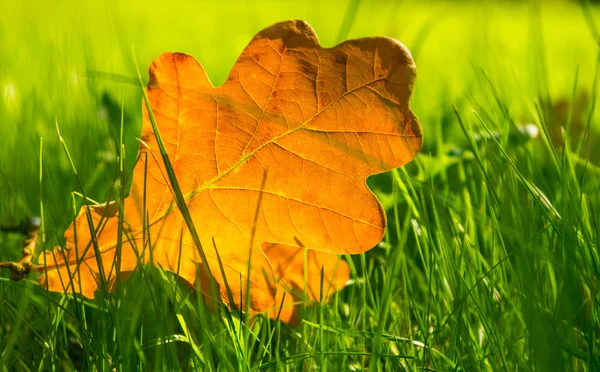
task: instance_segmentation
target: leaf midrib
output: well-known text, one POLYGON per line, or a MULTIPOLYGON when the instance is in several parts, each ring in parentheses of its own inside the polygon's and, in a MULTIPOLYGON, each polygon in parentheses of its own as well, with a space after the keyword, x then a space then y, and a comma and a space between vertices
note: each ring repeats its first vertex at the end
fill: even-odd
MULTIPOLYGON (((303 123, 295 128, 287 131, 282 134, 271 139, 258 147, 254 150, 244 155, 235 163, 226 170, 209 180, 204 184, 196 189, 184 195, 184 199, 188 200, 209 188, 233 171, 242 165, 259 151, 263 148, 277 141, 282 138, 291 134, 305 127, 320 115, 325 112, 332 106, 348 95, 377 82, 387 79, 388 76, 384 76, 370 81, 344 93, 330 103, 303 123)), ((168 209, 167 213, 171 211, 168 209)))

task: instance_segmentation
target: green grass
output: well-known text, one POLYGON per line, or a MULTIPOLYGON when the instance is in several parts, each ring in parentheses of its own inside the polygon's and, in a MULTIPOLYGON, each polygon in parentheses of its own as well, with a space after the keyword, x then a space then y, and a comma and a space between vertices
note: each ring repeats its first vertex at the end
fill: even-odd
MULTIPOLYGON (((600 370, 600 265, 600 118, 595 107, 599 54, 596 25, 600 9, 565 3, 409 2, 405 1, 284 4, 275 0, 240 3, 225 0, 203 5, 189 1, 81 4, 70 0, 57 4, 3 3, 0 18, 0 222, 10 225, 35 214, 44 216, 43 248, 61 245, 63 233, 83 201, 70 192, 81 191, 55 130, 56 117, 86 195, 97 201, 106 201, 117 170, 121 115, 124 109, 125 175, 133 168, 141 124, 142 99, 131 51, 133 45, 141 70, 163 51, 192 53, 205 67, 215 86, 223 82, 241 49, 258 30, 282 19, 301 18, 312 24, 324 45, 331 46, 341 39, 383 34, 403 41, 413 53, 419 72, 411 105, 422 123, 425 142, 422 152, 410 166, 368 180, 388 213, 388 233, 381 244, 363 255, 345 257, 352 266, 352 283, 327 303, 307 307, 303 323, 294 328, 256 316, 251 322, 207 309, 201 297, 170 274, 149 266, 139 271, 113 294, 99 294, 94 302, 43 291, 32 281, 11 282, 7 271, 0 273, 0 369, 11 370, 305 370, 482 370, 591 371, 600 370), (536 138, 519 134, 518 128, 532 122, 540 132, 536 138)), ((22 241, 21 236, 0 233, 0 261, 19 259, 22 241)))

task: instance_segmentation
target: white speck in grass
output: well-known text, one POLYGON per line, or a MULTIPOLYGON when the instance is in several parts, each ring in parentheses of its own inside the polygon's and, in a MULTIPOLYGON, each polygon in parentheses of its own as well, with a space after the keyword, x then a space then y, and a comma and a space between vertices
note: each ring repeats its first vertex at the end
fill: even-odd
POLYGON ((480 326, 478 331, 479 341, 480 347, 483 347, 484 337, 484 331, 483 326, 480 326))
POLYGON ((343 313, 346 318, 348 318, 350 315, 350 309, 348 304, 346 303, 344 303, 342 309, 343 309, 343 313))
POLYGON ((3 92, 3 96, 6 104, 9 105, 15 105, 17 102, 17 90, 14 84, 12 83, 7 83, 4 87, 3 92))
POLYGON ((39 227, 41 223, 41 218, 39 217, 32 217, 29 219, 29 223, 31 226, 35 226, 39 227))
POLYGON ((390 245, 387 243, 383 241, 382 241, 376 245, 380 248, 385 249, 390 248, 390 245))
POLYGON ((494 301, 499 302, 501 301, 501 297, 500 293, 497 288, 494 288, 493 291, 492 296, 494 300, 494 301))
POLYGON ((417 236, 421 236, 422 235, 422 231, 418 222, 416 219, 411 219, 411 222, 413 226, 413 228, 417 236))
POLYGON ((365 279, 359 278, 355 280, 354 279, 350 279, 345 283, 345 287, 350 286, 357 284, 363 284, 365 279))
POLYGON ((538 137, 539 135, 539 128, 534 124, 531 123, 527 124, 518 126, 518 130, 524 135, 528 137, 530 139, 534 139, 538 137))
POLYGON ((452 290, 446 277, 444 275, 443 280, 444 286, 446 289, 446 290, 452 301, 454 300, 454 296, 453 295, 452 290))
MULTIPOLYGON (((496 287, 492 288, 491 287, 492 293, 492 297, 495 302, 500 302, 502 298, 501 297, 500 293, 496 287)), ((490 288, 490 284, 486 277, 485 279, 484 277, 483 282, 488 289, 490 288)))

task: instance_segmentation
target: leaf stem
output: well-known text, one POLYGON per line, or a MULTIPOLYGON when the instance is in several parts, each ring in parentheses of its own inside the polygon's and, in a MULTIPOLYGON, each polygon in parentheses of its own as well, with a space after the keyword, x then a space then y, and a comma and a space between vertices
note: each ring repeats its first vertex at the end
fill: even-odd
POLYGON ((24 232, 26 236, 24 240, 21 258, 16 262, 0 262, 0 268, 8 268, 11 272, 11 279, 14 281, 19 281, 25 278, 32 270, 39 271, 40 266, 32 263, 33 258, 34 258, 39 239, 40 223, 41 221, 39 217, 31 217, 22 225, 26 225, 26 228, 20 231, 11 231, 14 232, 24 232))

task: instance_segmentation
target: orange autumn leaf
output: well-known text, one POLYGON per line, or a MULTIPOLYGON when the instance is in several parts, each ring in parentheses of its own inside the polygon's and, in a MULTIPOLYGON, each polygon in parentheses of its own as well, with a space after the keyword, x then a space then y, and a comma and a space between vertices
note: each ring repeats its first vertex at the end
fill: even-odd
MULTIPOLYGON (((366 184, 367 177, 399 167, 413 159, 421 148, 421 127, 408 105, 416 74, 414 62, 407 49, 394 39, 379 37, 350 40, 331 48, 321 47, 312 28, 304 21, 285 21, 266 28, 255 36, 239 57, 226 82, 220 87, 213 87, 201 65, 190 55, 166 52, 151 63, 146 93, 159 131, 208 261, 202 263, 211 269, 223 298, 227 298, 225 283, 226 278, 236 303, 245 296, 246 281, 250 284, 250 309, 262 312, 275 306, 276 281, 271 263, 261 248, 272 242, 295 248, 299 241, 305 248, 330 253, 362 253, 382 240, 386 223, 383 209, 366 184), (224 267, 225 277, 221 274, 215 248, 224 267)), ((94 236, 89 232, 85 206, 66 234, 66 250, 55 249, 40 256, 38 261, 48 267, 38 281, 49 290, 77 292, 91 298, 103 273, 109 284, 114 281, 118 262, 120 272, 130 272, 139 263, 152 262, 193 283, 197 275, 197 265, 202 261, 181 212, 176 206, 173 192, 151 123, 151 118, 145 106, 139 161, 134 170, 132 189, 124 202, 124 235, 120 246, 118 211, 103 207, 89 207, 95 229, 94 236)))
POLYGON ((296 323, 298 319, 298 302, 327 300, 330 295, 344 287, 346 282, 350 279, 350 269, 347 263, 335 255, 299 247, 288 246, 280 244, 267 243, 262 248, 272 265, 275 275, 278 281, 275 309, 269 312, 269 317, 274 319, 278 318, 287 323, 296 323))

